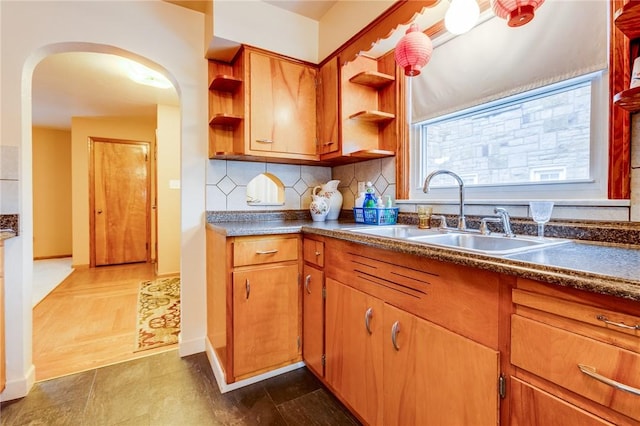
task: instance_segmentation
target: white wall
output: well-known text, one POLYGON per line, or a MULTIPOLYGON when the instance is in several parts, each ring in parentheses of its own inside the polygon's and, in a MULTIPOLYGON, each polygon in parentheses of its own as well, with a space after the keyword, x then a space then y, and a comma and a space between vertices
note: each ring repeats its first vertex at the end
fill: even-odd
POLYGON ((0 145, 19 148, 18 211, 20 218, 20 236, 5 242, 6 339, 7 343, 7 386, 0 399, 7 400, 26 395, 34 380, 31 350, 31 276, 33 249, 33 233, 31 159, 31 86, 33 70, 46 55, 68 51, 91 51, 116 54, 136 59, 170 75, 181 98, 181 255, 183 319, 180 346, 181 355, 204 351, 205 330, 205 173, 207 153, 207 67, 203 56, 204 20, 202 14, 161 1, 31 2, 4 0, 0 3, 0 48, 2 55, 0 82, 2 93, 0 100, 0 145))

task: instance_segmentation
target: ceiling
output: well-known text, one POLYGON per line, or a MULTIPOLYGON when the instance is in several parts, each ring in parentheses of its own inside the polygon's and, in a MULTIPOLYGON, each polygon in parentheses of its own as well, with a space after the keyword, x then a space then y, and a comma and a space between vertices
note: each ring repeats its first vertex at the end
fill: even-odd
MULTIPOLYGON (((33 107, 32 124, 35 126, 67 130, 71 128, 71 116, 155 116, 157 104, 179 105, 179 99, 175 88, 158 89, 136 83, 128 78, 122 57, 108 54, 75 52, 50 55, 37 65, 33 75, 32 103, 33 107)), ((318 20, 329 8, 335 4, 337 0, 265 0, 270 4, 313 19, 318 20)), ((194 0, 166 0, 172 3, 200 12, 204 11, 204 1, 194 0)))

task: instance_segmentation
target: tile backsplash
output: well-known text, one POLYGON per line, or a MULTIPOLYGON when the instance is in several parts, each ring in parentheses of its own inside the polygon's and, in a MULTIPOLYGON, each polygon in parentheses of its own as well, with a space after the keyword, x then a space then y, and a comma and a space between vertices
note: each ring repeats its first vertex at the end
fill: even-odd
POLYGON ((331 168, 327 167, 251 162, 224 160, 209 160, 207 168, 206 197, 206 211, 213 211, 281 210, 290 210, 307 209, 311 201, 311 195, 314 187, 325 183, 331 180, 331 168), (285 206, 251 206, 246 203, 247 184, 255 177, 262 173, 270 173, 278 177, 285 187, 285 206))
POLYGON ((0 145, 0 214, 17 214, 19 211, 19 147, 15 146, 0 145))
POLYGON ((395 158, 385 158, 334 167, 307 166, 253 162, 214 160, 208 162, 206 193, 206 211, 244 211, 253 209, 260 210, 289 210, 308 209, 314 187, 333 179, 340 180, 339 189, 343 196, 343 209, 351 209, 358 194, 358 182, 372 181, 378 194, 395 196, 395 158), (273 174, 281 180, 285 188, 285 206, 251 206, 246 203, 247 184, 256 176, 266 172, 273 174))

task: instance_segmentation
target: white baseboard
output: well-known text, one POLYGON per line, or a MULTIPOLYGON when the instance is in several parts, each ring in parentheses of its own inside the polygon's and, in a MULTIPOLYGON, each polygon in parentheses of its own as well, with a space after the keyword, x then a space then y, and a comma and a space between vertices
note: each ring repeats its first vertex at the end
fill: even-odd
POLYGON ((27 395, 35 383, 35 366, 31 365, 25 377, 21 378, 17 380, 13 380, 7 381, 4 391, 0 395, 0 401, 2 402, 20 398, 27 396, 27 395))
POLYGON ((196 339, 188 341, 183 341, 180 335, 179 339, 179 343, 178 350, 180 357, 188 356, 191 355, 203 352, 206 350, 205 338, 196 339))
POLYGON ((231 391, 268 379, 305 366, 304 362, 299 362, 274 370, 255 376, 229 384, 226 383, 223 370, 219 362, 214 350, 207 337, 206 340, 206 353, 220 391, 221 393, 225 393, 231 391))

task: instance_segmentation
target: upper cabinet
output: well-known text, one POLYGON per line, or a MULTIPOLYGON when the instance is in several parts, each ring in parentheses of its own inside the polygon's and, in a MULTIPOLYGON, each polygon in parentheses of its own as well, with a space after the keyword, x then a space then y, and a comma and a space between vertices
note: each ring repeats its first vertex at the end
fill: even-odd
MULTIPOLYGON (((630 1, 615 13, 615 25, 629 40, 629 52, 622 52, 626 56, 630 59, 630 65, 626 67, 629 71, 632 68, 634 59, 640 55, 640 1, 630 1)), ((629 88, 628 84, 626 89, 614 95, 614 104, 619 106, 632 113, 640 111, 640 87, 629 88)), ((626 78, 625 81, 630 81, 626 78)))
POLYGON ((387 54, 378 59, 361 56, 339 67, 337 58, 325 64, 321 70, 321 91, 318 96, 322 99, 323 111, 319 143, 321 160, 332 160, 338 163, 353 162, 395 155, 398 141, 398 127, 401 120, 397 119, 398 85, 396 78, 396 66, 392 55, 387 54), (337 107, 330 108, 330 100, 336 99, 337 107))
POLYGON ((316 67, 311 65, 247 47, 245 47, 230 64, 209 60, 209 111, 210 115, 209 158, 290 162, 317 162, 316 141, 316 67))
POLYGON ((249 139, 249 153, 255 155, 278 156, 313 160, 316 156, 316 68, 312 66, 294 62, 272 55, 247 49, 249 58, 249 65, 245 71, 245 80, 249 82, 250 94, 248 101, 250 114, 249 139))
POLYGON ((208 68, 209 80, 209 157, 213 158, 218 155, 226 155, 241 154, 244 150, 244 98, 245 88, 243 82, 243 58, 241 54, 233 64, 228 64, 209 60, 208 68))

